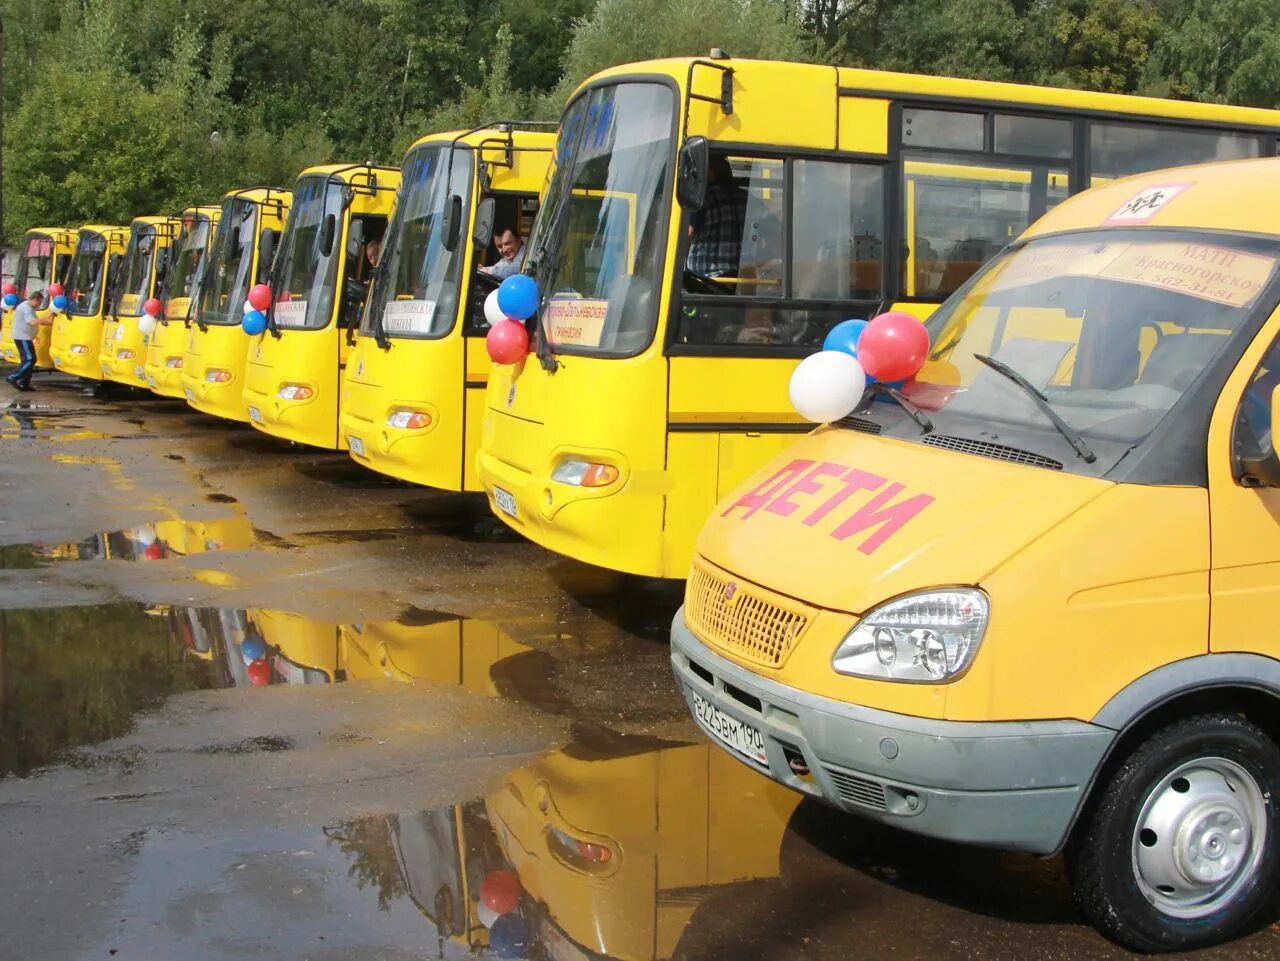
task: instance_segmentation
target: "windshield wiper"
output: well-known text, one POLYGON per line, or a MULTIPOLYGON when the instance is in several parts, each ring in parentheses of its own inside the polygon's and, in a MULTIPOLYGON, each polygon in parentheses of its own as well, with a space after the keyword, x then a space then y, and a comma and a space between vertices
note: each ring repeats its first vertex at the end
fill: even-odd
MULTIPOLYGON (((876 382, 868 385, 866 397, 871 398, 878 395, 887 396, 901 407, 908 415, 921 429, 922 434, 931 433, 934 429, 934 425, 931 419, 907 400, 899 391, 883 383, 876 382)), ((865 405, 860 405, 860 409, 864 410, 871 404, 869 399, 865 405)))
POLYGON ((975 353, 973 355, 977 360, 1019 386, 1032 400, 1040 411, 1046 416, 1086 463, 1094 463, 1097 457, 1088 446, 1079 433, 1069 426, 1053 409, 1046 396, 1023 376, 1008 365, 987 355, 975 353))

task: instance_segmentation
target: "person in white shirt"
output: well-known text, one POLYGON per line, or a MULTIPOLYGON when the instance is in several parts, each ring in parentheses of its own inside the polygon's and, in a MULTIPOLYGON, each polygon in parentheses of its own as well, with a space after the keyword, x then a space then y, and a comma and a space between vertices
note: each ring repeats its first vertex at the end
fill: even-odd
POLYGON ((52 319, 41 321, 36 312, 43 305, 43 292, 35 291, 16 307, 13 314, 12 336, 20 356, 20 365, 5 378, 20 391, 29 391, 34 390, 30 383, 36 363, 35 339, 40 325, 51 323, 52 319))
POLYGON ((521 272, 525 251, 518 229, 509 227, 499 229, 495 235, 495 244, 502 259, 492 266, 478 268, 483 272, 501 280, 521 272))

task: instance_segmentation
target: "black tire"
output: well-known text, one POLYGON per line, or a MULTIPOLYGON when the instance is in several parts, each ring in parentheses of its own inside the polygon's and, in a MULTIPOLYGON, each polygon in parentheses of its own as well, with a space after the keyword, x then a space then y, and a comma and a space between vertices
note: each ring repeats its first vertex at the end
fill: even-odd
MULTIPOLYGON (((1105 935, 1128 948, 1149 953, 1194 949, 1228 941, 1255 928, 1274 907, 1280 883, 1280 748, 1256 725, 1236 715, 1212 714, 1187 718, 1157 732, 1128 755, 1104 786, 1093 809, 1076 828, 1065 855, 1076 903, 1089 921, 1105 935), (1172 806, 1158 811, 1186 811, 1186 817, 1158 821, 1162 825, 1214 825, 1202 814, 1210 807, 1191 807, 1189 800, 1203 790, 1211 803, 1214 777, 1222 777, 1229 790, 1218 794, 1255 812, 1243 851, 1228 854, 1239 866, 1199 906, 1170 884, 1161 889, 1141 876, 1138 858, 1162 859, 1161 850, 1176 853, 1186 849, 1168 840, 1187 836, 1169 829, 1164 840, 1150 828, 1139 833, 1139 817, 1145 826, 1157 824, 1158 813, 1146 807, 1159 796, 1172 806), (1241 772, 1254 782, 1240 790, 1229 786, 1230 779, 1241 772), (1203 767, 1179 771, 1192 762, 1203 767)), ((1221 836, 1224 828, 1206 828, 1221 836)), ((1183 875, 1189 887, 1198 883, 1183 875)))

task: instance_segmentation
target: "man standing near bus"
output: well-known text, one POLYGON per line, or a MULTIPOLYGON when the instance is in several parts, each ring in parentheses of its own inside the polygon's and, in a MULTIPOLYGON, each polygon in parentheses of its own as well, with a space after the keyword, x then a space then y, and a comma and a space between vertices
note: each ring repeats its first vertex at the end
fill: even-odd
MULTIPOLYGON (((36 312, 43 305, 43 292, 34 290, 14 311, 13 320, 13 339, 20 355, 20 365, 5 378, 20 391, 29 391, 34 390, 30 383, 36 363, 35 341, 41 322, 36 312)), ((51 318, 44 323, 53 323, 51 318)))

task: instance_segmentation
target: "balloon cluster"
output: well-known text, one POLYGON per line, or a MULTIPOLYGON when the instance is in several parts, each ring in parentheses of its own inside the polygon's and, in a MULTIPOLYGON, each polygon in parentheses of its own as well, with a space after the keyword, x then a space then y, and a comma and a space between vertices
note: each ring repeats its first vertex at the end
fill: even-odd
POLYGON ((536 282, 528 275, 516 274, 503 280, 502 284, 486 298, 484 306, 485 317, 491 326, 486 338, 486 348, 494 363, 510 365, 517 364, 527 355, 529 348, 529 336, 523 322, 536 313, 539 300, 536 282))
POLYGON ((528 939, 527 927, 524 919, 516 912, 519 906, 521 889, 517 876, 509 870, 498 870, 485 875, 480 888, 480 903, 477 909, 477 917, 489 930, 490 947, 499 958, 525 958, 528 939))
POLYGON ((18 294, 18 287, 13 283, 9 282, 4 284, 0 289, 3 294, 3 303, 5 307, 12 308, 16 307, 20 301, 18 294))
POLYGON ((247 634, 240 646, 241 655, 245 663, 247 676, 252 686, 257 687, 266 686, 270 679, 270 666, 267 658, 268 648, 262 637, 256 634, 247 634))
POLYGON ((143 335, 148 337, 152 334, 163 311, 163 303, 157 298, 153 297, 146 300, 143 306, 143 315, 139 318, 138 325, 140 331, 143 335))
POLYGON ((857 407, 868 384, 876 381, 892 385, 915 375, 925 363, 930 345, 927 329, 917 318, 904 312, 892 311, 877 316, 868 321, 853 319, 841 322, 828 333, 821 351, 804 359, 793 373, 789 387, 790 399, 796 410, 809 421, 826 423, 849 415, 857 407))
POLYGON ((247 298, 243 308, 243 315, 241 325, 245 333, 251 336, 256 336, 266 330, 267 324, 266 312, 272 302, 272 291, 266 284, 256 284, 249 290, 247 298))

